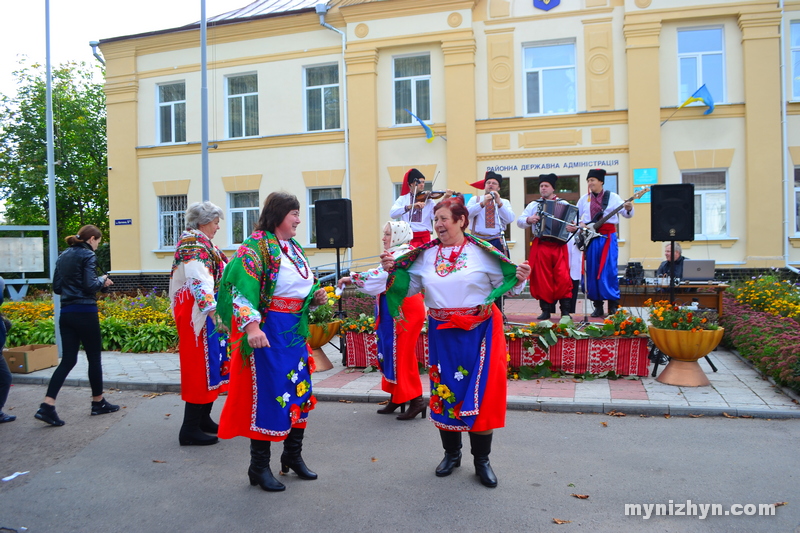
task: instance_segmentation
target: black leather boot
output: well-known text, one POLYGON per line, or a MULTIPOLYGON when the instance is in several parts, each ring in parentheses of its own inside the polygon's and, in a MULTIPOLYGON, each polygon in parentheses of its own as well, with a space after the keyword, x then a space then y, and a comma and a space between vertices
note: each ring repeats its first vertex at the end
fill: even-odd
POLYGON ((205 405, 186 402, 184 418, 179 434, 179 442, 181 446, 194 445, 199 446, 216 444, 219 438, 207 434, 202 431, 200 427, 204 411, 205 405))
POLYGON ((609 300, 608 303, 608 311, 609 315, 612 315, 616 313, 618 309, 619 305, 619 301, 617 300, 609 300))
POLYGON ((446 431, 440 429, 440 435, 445 454, 443 459, 437 467, 435 473, 437 477, 442 477, 449 476, 455 467, 460 467, 462 455, 461 451, 462 445, 462 439, 461 432, 446 431))
POLYGON ((591 314, 590 316, 593 317, 601 317, 605 316, 603 310, 603 305, 604 301, 602 300, 595 300, 597 301, 593 301, 594 306, 594 310, 591 314))
POLYGON ((216 435, 218 432, 218 424, 214 422, 210 415, 213 407, 213 402, 201 405, 202 411, 201 409, 202 414, 200 422, 200 428, 203 432, 216 435))
POLYGON ((561 316, 562 318, 566 317, 570 317, 571 309, 571 298, 564 299, 560 299, 559 304, 561 312, 561 316))
POLYGON ((493 434, 478 434, 470 432, 471 452, 474 457, 474 463, 476 475, 479 476, 481 484, 490 488, 495 488, 497 485, 497 479, 489 462, 489 458, 493 434))
POLYGON ((409 402, 409 410, 405 413, 397 416, 396 418, 399 420, 410 420, 415 418, 419 414, 421 414, 421 418, 426 418, 426 414, 427 406, 422 396, 418 396, 409 402))
POLYGON ((274 477, 269 467, 270 457, 270 441, 251 439, 250 454, 251 452, 251 461, 248 473, 250 484, 254 486, 258 485, 265 491, 269 491, 276 492, 285 490, 285 486, 274 477))
POLYGON ((284 450, 281 456, 281 471, 286 474, 291 468, 301 479, 310 480, 314 480, 318 478, 317 474, 309 470, 305 464, 301 454, 305 428, 292 427, 284 443, 284 450))
POLYGON ((551 314, 554 310, 554 304, 551 304, 540 299, 540 306, 542 313, 535 319, 540 320, 547 320, 551 318, 551 314))
POLYGON ((379 414, 392 414, 398 407, 401 409, 401 413, 405 413, 405 403, 398 404, 393 402, 391 397, 386 406, 376 411, 379 414))

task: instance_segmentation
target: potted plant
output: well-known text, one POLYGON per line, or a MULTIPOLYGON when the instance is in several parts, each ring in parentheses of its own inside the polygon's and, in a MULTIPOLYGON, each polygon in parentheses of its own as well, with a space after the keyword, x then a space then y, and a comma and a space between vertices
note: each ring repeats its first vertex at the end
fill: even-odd
POLYGON ((650 307, 649 332, 651 339, 658 349, 670 357, 670 362, 657 379, 662 383, 681 386, 699 386, 710 385, 709 380, 697 362, 717 347, 725 330, 716 324, 716 314, 712 311, 702 311, 689 307, 675 305, 665 300, 654 303, 649 300, 644 303, 650 307))
POLYGON ((334 292, 334 288, 330 286, 323 287, 328 295, 328 299, 326 303, 319 306, 310 312, 309 317, 309 335, 308 343, 312 351, 312 356, 316 362, 316 371, 324 371, 333 368, 332 364, 321 348, 333 338, 338 333, 341 321, 334 320, 334 306, 339 298, 334 292))

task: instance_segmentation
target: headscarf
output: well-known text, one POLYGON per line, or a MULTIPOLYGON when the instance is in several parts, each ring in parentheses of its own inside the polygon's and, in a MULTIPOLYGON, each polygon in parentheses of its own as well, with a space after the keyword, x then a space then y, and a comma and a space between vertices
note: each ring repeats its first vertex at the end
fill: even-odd
POLYGON ((408 251, 410 242, 413 238, 413 233, 409 224, 404 221, 389 221, 384 225, 383 230, 388 226, 391 232, 391 238, 390 245, 387 251, 391 253, 396 257, 408 251))

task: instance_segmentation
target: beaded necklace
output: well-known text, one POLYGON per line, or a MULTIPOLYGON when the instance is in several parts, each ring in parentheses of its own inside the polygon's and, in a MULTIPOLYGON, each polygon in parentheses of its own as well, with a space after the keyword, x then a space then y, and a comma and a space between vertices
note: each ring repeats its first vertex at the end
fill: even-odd
POLYGON ((454 271, 458 259, 467 243, 466 237, 456 252, 455 246, 450 254, 449 258, 445 258, 443 252, 443 245, 440 243, 438 247, 437 253, 434 265, 437 274, 441 277, 445 277, 454 271), (444 265, 445 261, 451 264, 449 265, 444 265), (442 266, 441 270, 438 266, 442 266))
POLYGON ((309 269, 307 264, 304 260, 301 253, 297 249, 297 245, 292 241, 287 241, 287 245, 280 241, 280 246, 283 253, 288 258, 289 258, 298 274, 304 279, 308 279, 309 275, 309 269), (300 268, 302 267, 305 273, 300 268), (290 249, 292 253, 289 253, 290 249))

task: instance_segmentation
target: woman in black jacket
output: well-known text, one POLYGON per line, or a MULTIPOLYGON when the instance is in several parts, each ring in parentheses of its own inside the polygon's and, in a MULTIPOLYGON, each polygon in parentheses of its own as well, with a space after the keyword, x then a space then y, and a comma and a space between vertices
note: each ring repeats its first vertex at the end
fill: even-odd
POLYGON ((61 313, 59 322, 62 344, 62 357, 61 362, 51 378, 44 401, 34 417, 54 426, 62 426, 66 423, 58 417, 55 408, 56 397, 67 376, 77 362, 79 348, 82 343, 88 359, 88 373, 92 392, 91 415, 97 415, 119 411, 119 406, 111 404, 104 400, 101 356, 102 348, 96 293, 114 283, 106 276, 98 277, 96 273, 96 250, 102 238, 100 230, 95 225, 86 225, 81 228, 77 235, 67 237, 66 242, 71 246, 58 257, 53 280, 53 291, 61 296, 61 313))

